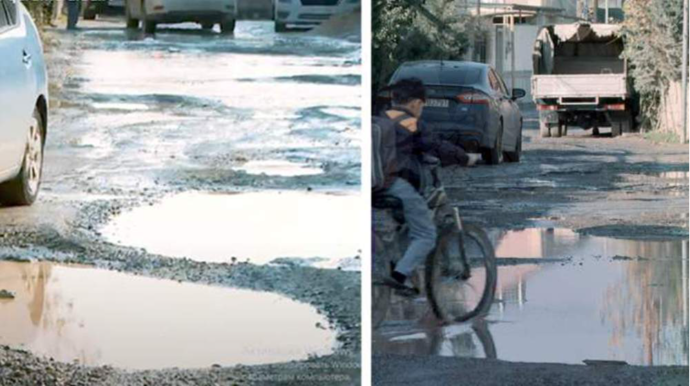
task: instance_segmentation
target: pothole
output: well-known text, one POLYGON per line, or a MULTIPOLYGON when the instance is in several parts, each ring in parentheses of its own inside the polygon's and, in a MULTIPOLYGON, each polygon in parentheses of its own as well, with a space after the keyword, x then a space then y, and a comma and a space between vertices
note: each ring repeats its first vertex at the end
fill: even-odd
POLYGON ((149 252, 174 257, 186 257, 194 260, 212 262, 250 261, 255 264, 266 264, 278 258, 298 258, 335 264, 344 259, 351 259, 359 254, 361 200, 356 194, 285 191, 266 191, 262 192, 229 194, 186 193, 171 196, 152 206, 139 207, 118 216, 101 231, 105 238, 111 242, 145 249, 149 252))
POLYGON ((237 168, 249 174, 256 175, 280 176, 285 177, 304 176, 323 174, 323 170, 320 168, 310 167, 306 164, 303 164, 286 161, 274 160, 262 160, 260 161, 250 161, 237 168))
POLYGON ((487 317, 487 333, 479 334, 467 325, 455 325, 438 328, 430 327, 433 316, 424 298, 408 301, 395 298, 389 318, 374 335, 374 350, 378 352, 403 352, 426 355, 489 357, 492 351, 497 359, 524 362, 548 362, 581 364, 585 360, 618 360, 637 365, 688 365, 688 240, 645 241, 617 239, 582 235, 567 229, 527 229, 518 231, 493 230, 489 232, 500 260, 511 257, 518 263, 499 266, 496 301, 487 317), (559 259, 553 263, 549 258, 559 259))
POLYGON ((324 317, 310 306, 275 294, 192 284, 134 276, 106 270, 41 263, 0 262, 0 288, 14 294, 12 299, 0 299, 0 344, 27 350, 37 355, 90 366, 107 365, 128 369, 207 368, 213 365, 264 364, 306 359, 311 355, 325 355, 331 353, 335 344, 335 334, 324 317))

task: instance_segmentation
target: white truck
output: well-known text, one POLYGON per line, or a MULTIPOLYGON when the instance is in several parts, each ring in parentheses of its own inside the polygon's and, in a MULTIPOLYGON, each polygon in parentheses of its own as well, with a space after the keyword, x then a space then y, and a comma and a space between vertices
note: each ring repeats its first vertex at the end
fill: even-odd
POLYGON ((539 32, 534 46, 533 57, 532 95, 540 115, 540 131, 542 137, 559 137, 566 134, 569 126, 578 126, 584 129, 592 129, 596 136, 599 132, 599 127, 611 127, 611 132, 614 137, 633 130, 634 118, 637 108, 634 102, 632 87, 627 68, 627 61, 621 57, 624 46, 619 33, 620 25, 576 23, 570 24, 545 26, 539 32))

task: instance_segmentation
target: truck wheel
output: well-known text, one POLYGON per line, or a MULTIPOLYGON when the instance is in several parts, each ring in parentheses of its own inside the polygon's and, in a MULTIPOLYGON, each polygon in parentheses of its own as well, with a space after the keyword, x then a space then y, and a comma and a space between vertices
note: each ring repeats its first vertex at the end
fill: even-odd
POLYGON ((126 23, 128 29, 138 29, 140 24, 139 20, 132 17, 129 5, 129 1, 125 2, 126 23))
POLYGON ((220 27, 222 35, 223 34, 233 34, 236 26, 236 20, 234 19, 227 19, 220 23, 220 27))
POLYGON ((547 122, 543 120, 540 119, 539 123, 540 131, 540 136, 543 138, 547 138, 551 136, 550 132, 550 128, 547 122))
POLYGON ((633 124, 634 124, 633 120, 632 113, 628 111, 626 111, 622 119, 621 124, 621 132, 624 133, 631 133, 633 130, 633 124))
POLYGON ((551 137, 557 138, 561 137, 563 125, 559 123, 560 124, 556 125, 550 126, 550 133, 551 137))
POLYGON ((157 25, 154 21, 149 18, 146 11, 146 7, 145 2, 142 1, 141 7, 142 11, 142 26, 145 34, 151 35, 155 34, 157 25))
POLYGON ((213 29, 214 24, 212 23, 202 23, 201 25, 203 30, 209 30, 213 29))
POLYGON ((621 135, 622 131, 622 121, 616 120, 612 122, 611 123, 611 136, 613 137, 617 137, 621 135))
POLYGON ((286 32, 288 31, 287 24, 285 23, 276 21, 275 24, 275 32, 279 33, 286 32))

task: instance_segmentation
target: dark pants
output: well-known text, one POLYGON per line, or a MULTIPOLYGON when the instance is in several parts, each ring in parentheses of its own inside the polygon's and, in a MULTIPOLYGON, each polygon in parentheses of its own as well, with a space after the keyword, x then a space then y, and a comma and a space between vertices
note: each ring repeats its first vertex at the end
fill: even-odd
POLYGON ((81 0, 67 0, 67 10, 68 16, 67 29, 76 29, 80 14, 81 6, 81 0))

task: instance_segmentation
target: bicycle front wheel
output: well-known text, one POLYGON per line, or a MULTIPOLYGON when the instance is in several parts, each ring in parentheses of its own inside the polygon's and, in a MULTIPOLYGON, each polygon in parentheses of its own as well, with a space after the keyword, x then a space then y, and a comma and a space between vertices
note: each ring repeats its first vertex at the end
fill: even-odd
POLYGON ((389 252, 385 247, 384 243, 378 235, 374 234, 373 238, 372 265, 373 270, 372 275, 372 324, 373 328, 378 328, 383 322, 387 316, 390 305, 392 288, 382 283, 382 278, 390 275, 390 261, 389 252))
POLYGON ((494 250, 485 232, 480 228, 471 224, 464 224, 462 232, 448 231, 441 237, 437 247, 433 254, 429 256, 425 269, 425 283, 427 296, 433 311, 437 318, 445 322, 462 322, 478 316, 485 315, 489 310, 494 299, 497 279, 497 271, 494 250), (465 257, 463 262, 463 253, 465 257))

